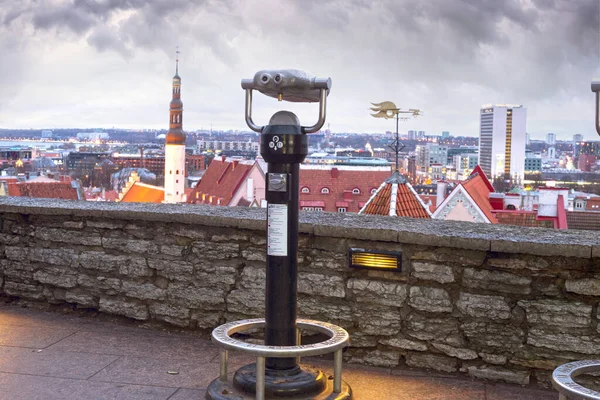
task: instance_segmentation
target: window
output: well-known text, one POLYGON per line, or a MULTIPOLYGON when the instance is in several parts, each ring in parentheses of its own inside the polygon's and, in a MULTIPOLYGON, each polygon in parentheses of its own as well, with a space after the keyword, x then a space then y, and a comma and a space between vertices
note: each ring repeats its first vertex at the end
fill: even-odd
POLYGON ((376 188, 372 188, 370 194, 371 192, 371 195, 375 194, 377 190, 376 188))
POLYGON ((310 191, 308 187, 304 187, 301 189, 301 193, 310 193, 310 191))
POLYGON ((171 169, 169 172, 169 174, 172 174, 173 173, 171 169))
POLYGON ((303 210, 308 211, 314 211, 314 207, 303 207, 303 210))
POLYGON ((324 194, 329 194, 330 192, 328 188, 326 187, 325 187, 321 189, 321 193, 324 194))
POLYGON ((315 207, 314 210, 317 211, 323 211, 323 208, 321 207, 315 207))
POLYGON ((176 194, 177 195, 180 193, 177 191, 176 194))
POLYGON ((339 207, 338 210, 339 213, 343 213, 347 212, 347 208, 345 207, 339 207))
POLYGON ((360 190, 361 189, 355 188, 352 190, 353 195, 354 194, 359 194, 361 193, 360 190))
POLYGON ((178 175, 179 174, 179 170, 176 170, 176 174, 178 175))
POLYGON ((179 180, 176 180, 176 183, 179 183, 179 180))

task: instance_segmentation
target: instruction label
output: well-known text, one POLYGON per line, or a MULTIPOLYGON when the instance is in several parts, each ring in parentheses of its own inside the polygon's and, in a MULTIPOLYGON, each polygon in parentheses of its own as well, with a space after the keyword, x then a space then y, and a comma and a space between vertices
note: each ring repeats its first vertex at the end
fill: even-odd
POLYGON ((288 256, 288 251, 287 245, 288 243, 288 206, 284 204, 268 204, 267 213, 267 252, 269 256, 288 256))

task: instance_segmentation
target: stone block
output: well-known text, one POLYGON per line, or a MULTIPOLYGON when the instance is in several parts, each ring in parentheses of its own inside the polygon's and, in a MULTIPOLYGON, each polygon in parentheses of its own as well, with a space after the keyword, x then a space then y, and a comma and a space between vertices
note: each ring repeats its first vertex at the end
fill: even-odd
POLYGON ((64 288, 72 288, 77 286, 77 276, 72 274, 66 274, 64 270, 56 268, 45 268, 35 272, 33 275, 33 279, 38 281, 38 282, 64 288))
POLYGON ((453 308, 452 301, 448 293, 444 289, 436 288, 412 286, 410 289, 409 305, 418 310, 430 312, 452 312, 453 308))
POLYGON ((266 262, 266 253, 265 248, 248 247, 248 248, 243 249, 241 254, 244 259, 251 261, 257 261, 266 262))
POLYGON ((50 249, 46 248, 35 247, 33 248, 29 248, 29 253, 28 258, 30 261, 44 263, 64 267, 71 267, 76 263, 77 255, 73 249, 63 248, 50 249))
POLYGON ((176 245, 168 245, 164 244, 160 246, 160 254, 162 254, 174 257, 181 257, 186 249, 186 246, 176 245))
POLYGON ((149 314, 146 306, 140 303, 108 298, 100 298, 99 305, 99 311, 110 314, 121 315, 138 320, 148 320, 149 314))
MULTIPOLYGON (((404 350, 427 351, 428 347, 425 343, 413 340, 411 340, 401 336, 391 338, 378 341, 380 343, 391 347, 400 349, 404 350)), ((351 341, 352 346, 354 346, 354 341, 352 336, 351 341)))
POLYGON ((528 323, 532 325, 537 325, 554 326, 564 328, 583 328, 590 327, 592 314, 592 306, 583 303, 559 300, 521 300, 517 304, 525 309, 528 323))
POLYGON ((373 351, 369 351, 360 358, 352 359, 351 362, 357 362, 379 367, 383 367, 392 368, 399 364, 400 353, 395 351, 371 350, 373 351))
POLYGON ((118 270, 119 274, 128 277, 132 278, 141 277, 148 277, 153 276, 153 271, 148 266, 146 259, 141 257, 128 257, 126 262, 119 265, 118 270))
POLYGON ((531 278, 500 271, 480 270, 470 269, 464 269, 463 278, 463 286, 470 288, 479 289, 496 292, 503 292, 519 294, 529 294, 531 290, 530 286, 531 282, 531 278))
POLYGON ((165 300, 166 290, 157 287, 150 283, 140 283, 126 280, 122 282, 122 293, 129 297, 138 299, 143 300, 165 300))
POLYGON ((432 346, 443 353, 449 356, 464 360, 472 360, 478 358, 478 356, 476 352, 470 349, 464 348, 459 348, 440 343, 433 343, 432 346))
POLYGON ((520 371, 512 369, 510 370, 505 368, 494 366, 485 366, 469 366, 467 369, 470 376, 481 379, 486 379, 498 381, 502 381, 522 385, 529 385, 530 372, 526 371, 520 371))
POLYGON ((405 332, 408 336, 421 340, 428 341, 434 340, 443 343, 458 347, 464 346, 464 340, 459 332, 457 319, 449 317, 438 317, 424 316, 413 312, 406 317, 405 332))
POLYGON ((265 295, 264 290, 254 289, 235 289, 228 294, 226 299, 227 311, 231 313, 235 313, 243 315, 246 317, 264 317, 265 303, 265 295))
POLYGON ((249 240, 249 236, 245 234, 236 233, 235 231, 230 230, 226 233, 222 234, 216 234, 211 236, 210 240, 214 242, 228 242, 237 241, 246 242, 249 240))
POLYGON ((112 295, 119 292, 121 287, 121 283, 120 279, 101 276, 95 276, 84 274, 79 274, 77 278, 77 283, 81 286, 96 291, 106 291, 110 290, 112 295))
POLYGON ((307 294, 341 298, 345 298, 345 288, 344 281, 341 277, 332 275, 325 275, 310 273, 298 273, 298 292, 307 294))
POLYGON ((473 317, 483 317, 493 319, 509 319, 511 315, 511 309, 506 300, 500 296, 487 296, 461 292, 457 304, 458 309, 465 315, 473 317))
POLYGON ((119 221, 103 220, 99 221, 91 220, 87 220, 86 223, 87 227, 91 228, 100 229, 121 229, 127 224, 123 221, 119 221))
POLYGON ((528 334, 527 343, 533 346, 546 348, 562 352, 567 351, 583 354, 589 354, 591 355, 600 353, 600 338, 594 337, 593 336, 567 333, 548 332, 537 328, 531 328, 528 334))
POLYGON ((76 304, 80 306, 87 307, 98 307, 98 302, 93 296, 85 294, 75 292, 67 291, 65 295, 65 301, 67 302, 76 304))
POLYGON ((194 269, 193 265, 190 262, 174 260, 148 259, 148 263, 149 267, 157 271, 157 275, 173 280, 186 281, 191 279, 194 269))
POLYGON ((223 260, 237 258, 240 253, 240 247, 238 243, 230 243, 200 242, 194 242, 192 249, 193 254, 200 260, 206 259, 223 260))
POLYGON ((146 255, 159 254, 158 246, 151 241, 139 239, 131 239, 119 238, 103 237, 102 240, 102 247, 109 249, 115 249, 127 253, 134 253, 146 255))
POLYGON ((401 319, 400 310, 392 307, 383 307, 379 305, 362 305, 355 309, 355 315, 360 331, 367 335, 392 336, 399 333, 401 326, 401 319))
POLYGON ((196 240, 207 240, 210 235, 206 230, 206 228, 201 226, 193 227, 187 225, 183 225, 177 224, 179 225, 175 226, 171 232, 174 235, 191 239, 196 240))
POLYGON ((471 343, 476 346, 484 346, 504 349, 514 351, 523 347, 525 340, 525 333, 521 328, 510 325, 503 325, 494 323, 490 323, 482 321, 474 321, 461 324, 461 328, 471 343))
POLYGON ((487 266, 489 267, 508 270, 522 270, 541 271, 549 269, 549 263, 544 258, 538 257, 530 257, 519 255, 519 257, 501 258, 489 258, 487 261, 487 266))
POLYGON ((479 353, 479 355, 482 359, 482 360, 488 364, 502 365, 507 363, 507 357, 504 355, 500 355, 481 352, 483 353, 479 353))
POLYGON ((565 283, 566 290, 569 292, 585 295, 596 296, 600 296, 600 279, 588 278, 581 279, 568 279, 565 283))
POLYGON ((442 265, 430 263, 422 262, 412 262, 412 270, 411 275, 418 279, 435 281, 441 283, 448 283, 455 281, 454 274, 452 268, 446 265, 442 265))
POLYGON ((372 348, 377 347, 378 337, 370 335, 366 335, 360 332, 356 332, 351 335, 350 339, 351 341, 351 346, 354 348, 366 348, 370 347, 372 348))
POLYGON ((77 231, 54 228, 40 227, 36 227, 34 234, 36 238, 46 241, 65 243, 73 245, 96 246, 102 246, 102 241, 101 237, 98 233, 77 231))
POLYGON ((189 282, 171 281, 167 289, 168 301, 175 305, 193 308, 210 307, 209 309, 224 308, 225 304, 225 291, 209 287, 202 287, 194 282, 189 282))
POLYGON ((425 249, 416 251, 411 255, 411 260, 416 260, 431 261, 443 263, 455 263, 464 266, 481 266, 486 258, 487 252, 483 251, 458 249, 457 248, 439 247, 430 247, 425 249))
POLYGON ((14 246, 6 246, 4 250, 4 252, 6 256, 9 260, 22 261, 28 259, 29 253, 29 248, 20 247, 14 246))
POLYGON ((15 296, 24 298, 29 299, 40 300, 44 299, 43 290, 43 286, 11 281, 7 280, 4 283, 4 293, 5 293, 11 296, 15 296))
POLYGON ((220 325, 221 314, 217 312, 203 312, 193 317, 196 322, 196 326, 201 329, 213 329, 220 325))
POLYGON ((446 372, 457 372, 457 359, 448 357, 442 355, 415 353, 410 352, 406 357, 406 364, 412 367, 419 368, 423 368, 446 372))
POLYGON ((175 319, 184 320, 189 320, 190 316, 190 309, 185 307, 181 307, 175 306, 161 302, 155 302, 149 306, 149 310, 152 315, 168 316, 175 319))
MULTIPOLYGON (((325 301, 322 299, 306 295, 300 295, 298 298, 298 317, 303 318, 314 319, 323 321, 327 321, 343 327, 348 328, 353 326, 353 315, 351 307, 343 301, 325 301)), ((264 291, 262 297, 264 303, 264 291)))
POLYGON ((357 302, 362 303, 370 303, 398 307, 402 306, 406 299, 407 295, 407 285, 396 282, 387 282, 383 281, 353 278, 348 281, 347 288, 351 289, 357 302))

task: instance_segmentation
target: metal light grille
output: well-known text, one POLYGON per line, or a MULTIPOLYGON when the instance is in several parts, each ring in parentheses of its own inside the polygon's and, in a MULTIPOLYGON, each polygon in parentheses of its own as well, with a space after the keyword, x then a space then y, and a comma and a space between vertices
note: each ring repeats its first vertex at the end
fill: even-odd
POLYGON ((355 249, 351 248, 349 251, 349 263, 351 268, 377 269, 388 270, 401 271, 402 264, 401 253, 398 252, 375 251, 360 249, 355 249))

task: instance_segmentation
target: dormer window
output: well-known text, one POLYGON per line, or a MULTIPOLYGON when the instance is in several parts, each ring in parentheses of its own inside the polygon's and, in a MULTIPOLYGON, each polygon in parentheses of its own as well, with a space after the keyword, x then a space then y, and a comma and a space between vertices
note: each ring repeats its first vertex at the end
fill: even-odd
POLYGON ((355 188, 352 190, 353 195, 354 194, 359 194, 361 193, 360 190, 361 189, 355 188))
POLYGON ((377 189, 376 188, 372 188, 370 193, 372 194, 370 195, 374 195, 376 193, 377 189))
POLYGON ((310 193, 310 189, 307 187, 302 187, 301 192, 302 193, 310 193))
POLYGON ((325 187, 324 186, 321 190, 321 194, 328 194, 330 193, 329 188, 325 187))

